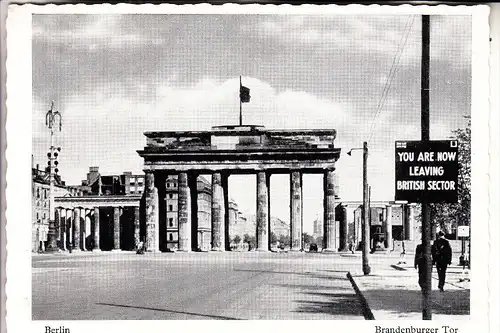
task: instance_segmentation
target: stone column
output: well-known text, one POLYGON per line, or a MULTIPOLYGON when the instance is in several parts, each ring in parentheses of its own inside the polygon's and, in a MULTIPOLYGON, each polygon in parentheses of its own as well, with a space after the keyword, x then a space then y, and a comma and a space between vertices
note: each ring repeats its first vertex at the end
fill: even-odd
POLYGON ((384 229, 385 246, 388 251, 391 251, 393 247, 392 246, 392 207, 389 203, 389 205, 386 205, 386 210, 384 224, 383 230, 384 229))
POLYGON ((301 251, 301 236, 302 232, 301 228, 302 220, 302 196, 301 175, 299 171, 293 171, 290 175, 290 210, 291 232, 291 251, 301 251))
POLYGON ((66 219, 67 221, 66 214, 66 209, 61 207, 58 209, 60 210, 59 214, 60 222, 59 220, 60 240, 60 249, 64 251, 66 251, 66 224, 67 226, 66 219))
POLYGON ((147 252, 159 252, 159 230, 158 226, 159 222, 159 207, 158 190, 155 186, 154 181, 154 174, 151 172, 146 172, 145 179, 145 200, 146 216, 145 220, 146 222, 146 240, 145 244, 147 252))
POLYGON ((269 186, 269 178, 265 172, 261 171, 257 173, 257 209, 256 219, 257 229, 256 233, 257 239, 257 251, 269 251, 269 186))
POLYGON ((184 172, 180 172, 178 178, 178 217, 179 239, 179 251, 187 252, 191 251, 191 205, 190 190, 188 184, 188 175, 184 172))
POLYGON ((93 247, 93 251, 100 251, 100 212, 99 207, 94 207, 94 224, 93 247))
POLYGON ((191 234, 191 249, 195 249, 199 248, 198 237, 198 201, 197 180, 198 176, 194 173, 189 173, 188 178, 188 186, 190 194, 189 197, 190 201, 189 208, 187 208, 191 210, 191 220, 190 224, 191 224, 190 230, 191 234))
POLYGON ((75 209, 74 207, 74 221, 73 238, 74 240, 72 249, 74 250, 72 251, 80 251, 81 249, 81 230, 80 226, 81 222, 81 211, 80 213, 81 208, 80 207, 76 207, 75 209))
POLYGON ((73 247, 73 229, 72 225, 73 221, 73 211, 70 209, 66 209, 66 220, 67 242, 66 240, 67 249, 72 249, 73 247))
POLYGON ((86 222, 88 210, 87 208, 82 208, 83 213, 82 220, 82 237, 81 242, 82 246, 82 250, 85 251, 87 250, 86 245, 87 227, 86 229, 87 224, 86 222))
POLYGON ((348 211, 346 206, 341 206, 342 212, 341 223, 339 229, 340 234, 339 241, 339 245, 340 251, 348 251, 348 211))
POLYGON ((336 239, 335 214, 335 199, 334 170, 326 170, 324 176, 324 247, 323 252, 337 252, 336 239))
POLYGON ((212 176, 212 251, 225 251, 225 225, 224 221, 225 213, 224 196, 222 184, 222 177, 221 173, 214 173, 212 176))
POLYGON ((113 207, 113 251, 120 251, 120 207, 113 207))
POLYGON ((140 211, 139 206, 135 206, 137 207, 134 207, 134 243, 136 249, 140 241, 140 211))
POLYGON ((408 240, 412 241, 414 240, 415 228, 415 213, 414 215, 415 207, 416 205, 412 203, 406 205, 406 209, 405 228, 405 239, 408 240))
POLYGON ((224 223, 223 222, 224 228, 224 243, 223 243, 226 251, 231 251, 230 243, 231 241, 230 237, 229 210, 228 184, 229 178, 229 174, 227 173, 223 173, 222 176, 221 183, 223 195, 224 219, 223 217, 224 223))

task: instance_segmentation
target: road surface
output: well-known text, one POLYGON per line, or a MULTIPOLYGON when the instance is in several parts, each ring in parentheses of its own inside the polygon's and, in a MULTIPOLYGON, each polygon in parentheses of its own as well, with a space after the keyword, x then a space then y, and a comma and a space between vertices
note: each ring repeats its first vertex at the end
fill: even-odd
POLYGON ((353 265, 359 265, 359 259, 345 258, 335 255, 300 253, 168 253, 137 255, 130 253, 103 253, 84 255, 46 255, 34 256, 32 262, 32 288, 33 296, 32 315, 34 320, 86 320, 157 319, 364 319, 361 305, 346 275, 353 265))

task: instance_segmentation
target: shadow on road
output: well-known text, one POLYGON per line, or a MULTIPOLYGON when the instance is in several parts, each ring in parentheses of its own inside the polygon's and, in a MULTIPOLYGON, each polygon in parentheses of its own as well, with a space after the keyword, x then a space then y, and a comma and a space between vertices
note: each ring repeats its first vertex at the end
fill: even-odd
MULTIPOLYGON (((314 272, 291 272, 283 271, 263 270, 241 269, 233 269, 233 271, 240 272, 252 272, 257 273, 278 274, 283 274, 294 275, 307 276, 313 278, 320 278, 332 280, 345 280, 345 278, 343 277, 329 275, 313 273, 314 272)), ((348 271, 341 271, 342 273, 346 273, 348 271)), ((329 272, 333 272, 335 271, 331 271, 329 272)))
POLYGON ((310 293, 310 294, 330 297, 331 299, 327 301, 295 301, 300 307, 294 312, 307 313, 314 313, 316 314, 321 313, 333 315, 356 316, 363 316, 363 312, 356 295, 352 294, 330 293, 310 293))
POLYGON ((110 306, 126 308, 141 309, 148 310, 165 312, 177 314, 182 314, 195 316, 204 317, 215 319, 228 320, 240 320, 239 318, 227 317, 225 316, 211 315, 196 313, 187 312, 183 311, 154 308, 138 306, 124 305, 117 304, 103 303, 95 303, 98 305, 110 306))

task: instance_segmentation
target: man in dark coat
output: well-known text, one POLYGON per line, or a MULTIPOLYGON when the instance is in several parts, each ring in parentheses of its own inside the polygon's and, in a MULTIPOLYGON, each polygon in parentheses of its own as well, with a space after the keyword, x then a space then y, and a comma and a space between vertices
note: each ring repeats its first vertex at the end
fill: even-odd
POLYGON ((448 241, 444 236, 444 232, 439 231, 438 235, 438 239, 435 240, 432 246, 432 252, 433 264, 435 264, 437 269, 439 280, 438 287, 440 291, 444 291, 444 287, 446 275, 447 266, 451 264, 452 256, 452 252, 451 247, 448 241))
POLYGON ((423 291, 425 285, 425 273, 424 275, 425 269, 425 264, 423 246, 422 244, 418 244, 415 251, 414 265, 415 269, 418 269, 418 273, 419 277, 418 281, 419 285, 423 291))

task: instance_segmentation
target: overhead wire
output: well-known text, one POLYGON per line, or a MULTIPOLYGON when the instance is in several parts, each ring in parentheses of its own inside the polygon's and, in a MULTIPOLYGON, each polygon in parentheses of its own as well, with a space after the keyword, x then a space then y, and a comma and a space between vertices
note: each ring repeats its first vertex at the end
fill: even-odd
POLYGON ((402 36, 392 63, 385 85, 378 103, 376 109, 376 111, 371 124, 368 137, 368 142, 370 142, 372 138, 377 119, 381 112, 383 108, 388 94, 397 70, 397 68, 406 45, 413 25, 415 20, 416 15, 411 15, 406 22, 403 34, 402 36))

